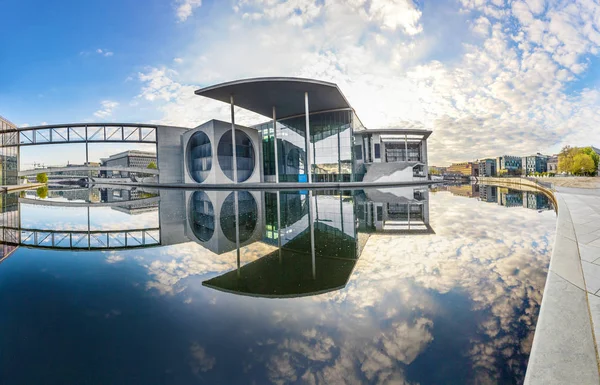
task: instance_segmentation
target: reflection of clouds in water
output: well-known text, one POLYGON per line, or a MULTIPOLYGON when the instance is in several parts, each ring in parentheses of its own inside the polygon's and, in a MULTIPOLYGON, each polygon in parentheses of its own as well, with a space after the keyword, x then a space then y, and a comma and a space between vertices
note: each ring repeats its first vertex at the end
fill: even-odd
MULTIPOLYGON (((146 285, 148 289, 156 289, 162 294, 173 294, 184 291, 187 285, 179 285, 180 281, 191 276, 201 276, 211 273, 223 273, 237 268, 237 257, 236 250, 219 255, 215 254, 194 242, 182 244, 160 249, 161 259, 155 259, 145 266, 152 278, 146 285)), ((274 251, 277 248, 261 242, 256 242, 240 249, 240 258, 242 266, 274 251)))
MULTIPOLYGON (((88 231, 88 207, 63 207, 47 206, 27 204, 21 204, 20 208, 21 214, 21 226, 24 228, 34 228, 77 231, 88 231)), ((92 231, 97 230, 119 230, 149 228, 155 228, 159 226, 159 217, 158 208, 154 211, 144 212, 133 215, 118 211, 108 207, 95 207, 91 206, 89 210, 90 228, 92 231)))
POLYGON ((111 254, 106 257, 106 262, 112 264, 124 261, 125 260, 124 256, 111 253, 111 254))
POLYGON ((206 372, 212 369, 216 363, 216 359, 206 353, 205 349, 196 342, 193 342, 190 347, 190 353, 191 357, 190 366, 193 373, 197 375, 201 372, 206 372))
MULTIPOLYGON (((400 363, 409 365, 430 344, 436 334, 431 317, 438 315, 439 309, 431 293, 445 294, 454 291, 467 294, 472 310, 480 314, 468 351, 458 353, 467 354, 471 359, 475 383, 497 383, 501 370, 510 370, 518 380, 524 377, 524 358, 529 354, 554 236, 554 213, 515 208, 511 209, 444 194, 437 194, 431 202, 431 225, 438 235, 426 236, 399 236, 373 235, 367 243, 345 290, 312 297, 314 301, 331 320, 320 322, 316 327, 325 337, 329 326, 334 325, 341 334, 334 341, 340 352, 332 364, 310 375, 322 379, 327 375, 341 383, 359 383, 361 375, 376 383, 405 382, 400 363), (360 362, 359 378, 353 379, 345 374, 355 372, 353 363, 360 362), (361 333, 354 329, 353 325, 372 325, 361 333), (401 321, 396 320, 412 313, 415 318, 401 321), (360 340, 369 333, 376 336, 369 341, 360 340), (396 298, 395 304, 388 303, 385 298, 396 298), (508 368, 499 367, 502 361, 508 368)), ((299 351, 290 351, 290 341, 279 347, 288 355, 276 354, 278 361, 286 360, 282 368, 297 368, 290 378, 307 376, 293 358, 299 351)), ((282 382, 285 372, 271 378, 276 382, 282 382)), ((304 341, 306 336, 296 336, 297 341, 304 341)))
MULTIPOLYGON (((444 332, 437 319, 453 315, 444 313, 452 304, 441 303, 451 292, 467 298, 477 329, 464 337, 468 346, 464 352, 453 346, 446 347, 449 353, 469 356, 471 361, 472 383, 497 383, 503 370, 513 374, 517 381, 524 376, 524 360, 529 352, 554 236, 554 213, 515 208, 511 209, 438 192, 430 200, 431 224, 437 235, 371 235, 345 289, 287 303, 301 304, 301 310, 287 308, 279 301, 260 301, 258 313, 266 315, 271 332, 282 331, 286 337, 274 340, 271 334, 256 342, 255 350, 264 349, 266 356, 257 355, 267 368, 272 383, 299 381, 309 383, 407 383, 405 371, 427 348, 436 342, 436 334, 444 332)), ((182 293, 192 282, 187 278, 221 273, 236 269, 236 251, 217 256, 196 243, 190 243, 159 249, 160 256, 143 263, 152 279, 145 286, 162 294, 182 293)), ((241 263, 246 264, 275 250, 272 246, 257 242, 241 249, 241 263)), ((198 345, 198 356, 205 357, 205 351, 198 345)), ((431 362, 432 370, 444 362, 431 362)))

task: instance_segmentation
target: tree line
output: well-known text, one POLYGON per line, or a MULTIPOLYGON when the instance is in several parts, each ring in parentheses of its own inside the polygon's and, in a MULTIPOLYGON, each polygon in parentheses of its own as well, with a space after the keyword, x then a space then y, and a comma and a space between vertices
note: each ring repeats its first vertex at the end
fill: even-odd
POLYGON ((566 145, 560 152, 558 156, 558 170, 560 173, 564 172, 576 175, 586 175, 591 176, 596 174, 600 160, 600 156, 596 153, 592 147, 573 147, 566 145))

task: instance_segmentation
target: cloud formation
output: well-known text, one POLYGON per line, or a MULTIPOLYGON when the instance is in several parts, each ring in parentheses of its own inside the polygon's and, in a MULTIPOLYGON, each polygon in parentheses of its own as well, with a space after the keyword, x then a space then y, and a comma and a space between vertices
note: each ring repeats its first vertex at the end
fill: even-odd
POLYGON ((112 116, 114 109, 119 106, 119 102, 109 100, 105 100, 101 102, 101 109, 97 110, 98 111, 94 112, 94 116, 98 118, 106 118, 112 116))
MULTIPOLYGON (((554 152, 563 144, 586 145, 600 142, 600 131, 595 129, 600 122, 600 94, 594 83, 586 84, 591 62, 600 50, 600 6, 590 2, 548 2, 536 0, 514 2, 461 0, 454 4, 438 4, 427 7, 409 0, 339 0, 307 1, 239 0, 225 19, 198 29, 196 38, 179 57, 177 72, 166 66, 150 67, 138 76, 142 86, 139 98, 151 104, 163 114, 159 121, 171 124, 196 126, 211 118, 228 119, 227 106, 195 96, 192 91, 203 86, 242 77, 283 75, 315 78, 337 82, 368 128, 406 126, 433 129, 429 156, 435 164, 506 154, 522 155, 539 151, 554 152)), ((180 19, 188 18, 195 4, 184 2, 180 19)), ((248 114, 239 121, 248 125, 266 119, 248 114)))
POLYGON ((178 0, 175 2, 176 12, 176 16, 179 22, 183 22, 187 20, 193 13, 195 9, 200 7, 202 3, 202 0, 178 0))

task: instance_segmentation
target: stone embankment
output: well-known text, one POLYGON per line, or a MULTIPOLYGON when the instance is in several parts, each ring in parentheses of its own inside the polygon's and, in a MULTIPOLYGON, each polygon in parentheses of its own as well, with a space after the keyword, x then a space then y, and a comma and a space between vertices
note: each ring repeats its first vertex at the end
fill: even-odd
POLYGON ((534 180, 519 178, 480 178, 480 182, 499 186, 525 188, 534 188, 551 197, 558 210, 556 238, 551 259, 525 380, 525 384, 533 385, 544 384, 600 384, 598 357, 597 336, 600 336, 600 189, 582 189, 539 184, 534 180))

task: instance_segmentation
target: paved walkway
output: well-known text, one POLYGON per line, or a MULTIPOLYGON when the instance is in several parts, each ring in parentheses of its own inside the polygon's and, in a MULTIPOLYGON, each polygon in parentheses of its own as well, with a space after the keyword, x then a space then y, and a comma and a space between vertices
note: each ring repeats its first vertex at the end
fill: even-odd
POLYGON ((558 215, 556 239, 537 325, 525 382, 527 384, 600 384, 597 341, 600 337, 600 190, 557 187, 558 215))

